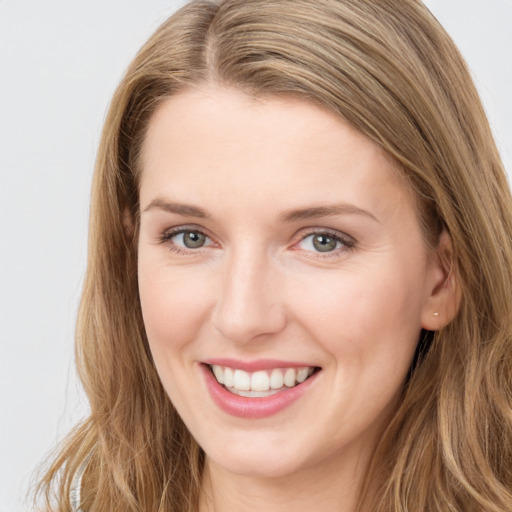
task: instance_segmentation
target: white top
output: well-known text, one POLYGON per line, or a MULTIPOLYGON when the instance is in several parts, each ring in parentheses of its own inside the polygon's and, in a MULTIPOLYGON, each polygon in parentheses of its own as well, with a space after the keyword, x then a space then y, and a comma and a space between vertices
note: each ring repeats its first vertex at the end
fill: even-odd
POLYGON ((70 491, 70 503, 72 512, 83 512, 81 508, 81 494, 82 478, 86 468, 88 464, 92 454, 89 454, 86 458, 81 466, 77 472, 74 476, 71 486, 70 491))

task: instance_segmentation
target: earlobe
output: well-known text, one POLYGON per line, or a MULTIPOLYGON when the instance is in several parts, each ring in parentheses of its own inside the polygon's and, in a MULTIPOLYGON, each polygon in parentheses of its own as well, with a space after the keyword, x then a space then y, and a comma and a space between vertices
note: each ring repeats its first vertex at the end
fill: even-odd
POLYGON ((429 271, 427 292, 428 296, 425 302, 422 312, 422 328, 427 330, 434 331, 440 330, 451 322, 457 314, 460 307, 461 297, 461 293, 454 262, 452 241, 450 235, 444 228, 439 238, 439 243, 432 256, 432 264, 429 271))

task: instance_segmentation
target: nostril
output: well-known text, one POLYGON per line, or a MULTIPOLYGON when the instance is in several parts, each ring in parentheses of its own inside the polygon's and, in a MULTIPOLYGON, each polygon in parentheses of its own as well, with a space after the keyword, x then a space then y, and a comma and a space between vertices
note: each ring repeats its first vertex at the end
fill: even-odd
POLYGON ((211 320, 214 327, 225 339, 237 343, 245 343, 260 340, 267 336, 279 333, 286 326, 286 318, 285 309, 279 296, 282 288, 277 286, 276 277, 268 268, 268 264, 260 258, 253 257, 254 250, 250 250, 251 255, 241 255, 237 250, 237 256, 226 262, 225 274, 220 277, 222 283, 217 302, 212 313, 211 320))

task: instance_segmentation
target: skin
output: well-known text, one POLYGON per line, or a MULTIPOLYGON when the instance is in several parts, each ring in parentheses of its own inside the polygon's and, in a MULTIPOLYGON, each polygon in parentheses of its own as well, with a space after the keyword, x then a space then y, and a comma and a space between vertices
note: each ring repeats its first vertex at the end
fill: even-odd
POLYGON ((302 100, 277 98, 256 99, 234 89, 208 86, 183 91, 166 102, 152 118, 143 149, 140 193, 139 284, 145 327, 157 370, 170 399, 207 456, 200 510, 239 511, 260 509, 270 511, 354 511, 358 486, 374 448, 396 406, 396 400, 410 366, 421 328, 438 329, 450 321, 448 303, 454 294, 439 253, 449 251, 449 238, 444 233, 436 250, 428 249, 421 234, 415 201, 390 159, 372 142, 332 114, 302 100), (322 368, 313 384, 298 401, 276 414, 263 418, 238 418, 223 411, 212 401, 205 384, 200 362, 213 357, 247 360, 270 359, 301 361, 322 368), (184 228, 207 235, 203 247, 185 248, 182 237, 170 230, 184 228), (327 233, 340 238, 331 252, 317 252, 311 234, 327 233), (169 203, 193 206, 204 211, 205 217, 193 210, 168 208, 169 203), (311 208, 334 206, 337 210, 311 212, 311 208), (309 214, 290 216, 290 211, 309 210, 309 214))

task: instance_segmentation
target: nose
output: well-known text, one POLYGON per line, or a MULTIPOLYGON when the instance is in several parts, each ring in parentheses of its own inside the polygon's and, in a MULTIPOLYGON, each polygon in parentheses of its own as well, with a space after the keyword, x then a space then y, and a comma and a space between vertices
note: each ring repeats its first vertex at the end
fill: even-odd
POLYGON ((223 337, 238 344, 244 344, 276 334, 284 329, 286 322, 286 314, 279 283, 278 273, 268 259, 251 254, 242 255, 238 254, 233 256, 227 261, 219 278, 221 282, 220 294, 212 314, 212 321, 214 326, 223 337))

